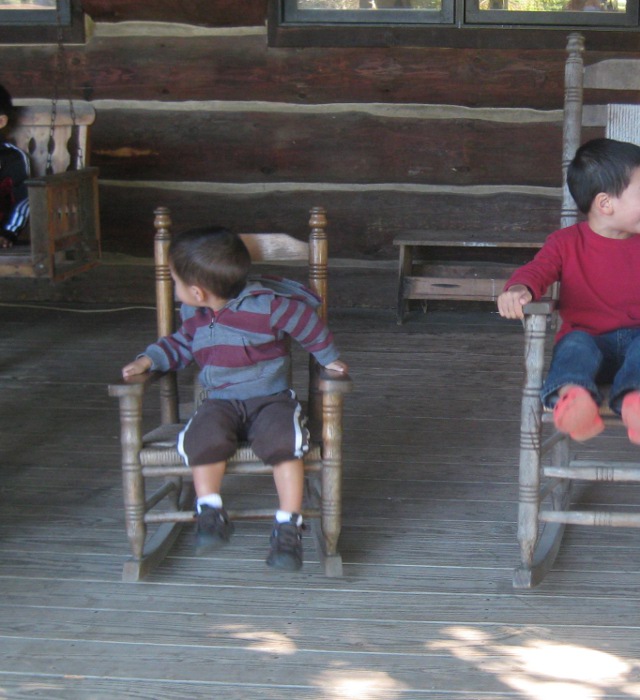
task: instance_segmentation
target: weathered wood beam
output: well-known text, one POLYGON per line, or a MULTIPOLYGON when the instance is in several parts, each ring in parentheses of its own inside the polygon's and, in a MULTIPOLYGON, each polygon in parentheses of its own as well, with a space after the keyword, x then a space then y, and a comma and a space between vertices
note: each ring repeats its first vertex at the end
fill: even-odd
MULTIPOLYGON (((243 34, 240 29, 238 34, 222 33, 216 36, 101 36, 99 32, 84 46, 67 47, 69 77, 75 97, 86 99, 195 100, 258 100, 308 104, 344 101, 346 95, 351 102, 405 103, 500 107, 561 108, 563 97, 564 51, 413 49, 308 49, 301 51, 267 48, 265 34, 243 34)), ((51 94, 52 59, 56 46, 31 47, 28 61, 24 61, 24 48, 8 46, 0 48, 0 59, 18 97, 37 97, 51 94)), ((602 53, 601 58, 625 55, 602 53)), ((621 94, 618 99, 629 99, 632 95, 621 94)))
POLYGON ((101 109, 97 102, 99 117, 93 131, 92 163, 100 168, 102 179, 171 180, 187 181, 255 183, 300 182, 371 183, 395 182, 467 185, 476 183, 557 186, 561 184, 560 154, 562 129, 561 114, 549 119, 546 113, 533 114, 524 110, 495 110, 491 119, 474 118, 474 110, 426 108, 416 110, 404 109, 359 110, 357 104, 344 113, 327 105, 313 109, 297 109, 280 104, 277 109, 264 105, 235 105, 235 109, 216 104, 180 109, 101 109))
POLYGON ((437 189, 426 187, 358 187, 323 185, 264 187, 212 187, 173 183, 114 185, 103 182, 100 189, 103 240, 106 251, 148 256, 152 245, 153 231, 149 224, 149 212, 159 205, 171 208, 176 231, 192 226, 213 223, 225 225, 237 231, 271 230, 289 232, 303 239, 304 235, 304 214, 311 206, 324 206, 330 214, 331 246, 343 256, 395 259, 398 255, 391 242, 397 234, 410 229, 489 231, 512 237, 539 235, 542 241, 559 224, 560 188, 525 193, 512 192, 504 188, 462 188, 453 192, 447 187, 437 189))
MULTIPOLYGON (((306 49, 302 51, 269 48, 263 33, 244 33, 239 28, 237 33, 222 31, 216 35, 102 35, 98 30, 86 45, 66 47, 68 71, 74 97, 89 100, 105 99, 150 100, 254 100, 300 104, 318 104, 345 101, 345 95, 352 102, 435 104, 452 104, 473 107, 526 107, 538 109, 560 109, 563 101, 564 51, 556 51, 392 48, 352 49, 306 49)), ((30 46, 28 61, 21 46, 0 46, 0 54, 7 86, 17 98, 42 97, 52 94, 55 45, 30 46)), ((621 57, 625 54, 600 53, 597 58, 621 57)), ((617 98, 623 100, 632 96, 622 94, 617 98)))
MULTIPOLYGON (((369 102, 434 104, 555 109, 562 107, 564 53, 552 51, 487 51, 436 49, 308 49, 304 51, 268 49, 265 35, 175 36, 100 36, 99 31, 86 45, 67 48, 69 77, 74 97, 83 99, 192 100, 256 100, 309 104, 345 101, 369 102)), ((0 47, 0 54, 8 88, 18 97, 43 97, 52 93, 52 61, 56 46, 31 47, 28 62, 21 47, 0 47)))

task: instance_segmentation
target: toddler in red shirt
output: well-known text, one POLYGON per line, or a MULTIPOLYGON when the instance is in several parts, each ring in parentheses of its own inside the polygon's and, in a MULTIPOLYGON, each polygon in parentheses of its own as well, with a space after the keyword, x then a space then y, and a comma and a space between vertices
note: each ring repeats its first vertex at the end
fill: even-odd
POLYGON ((550 368, 541 391, 542 405, 553 410, 555 427, 578 441, 588 440, 605 429, 597 407, 603 400, 597 384, 611 383, 609 403, 613 411, 621 415, 631 441, 640 445, 640 235, 640 147, 634 144, 603 138, 589 141, 579 148, 567 171, 567 183, 572 196, 586 220, 551 234, 533 260, 520 268, 511 276, 497 302, 500 315, 512 319, 523 319, 523 305, 541 297, 554 282, 561 282, 558 306, 561 322, 556 338, 550 368))

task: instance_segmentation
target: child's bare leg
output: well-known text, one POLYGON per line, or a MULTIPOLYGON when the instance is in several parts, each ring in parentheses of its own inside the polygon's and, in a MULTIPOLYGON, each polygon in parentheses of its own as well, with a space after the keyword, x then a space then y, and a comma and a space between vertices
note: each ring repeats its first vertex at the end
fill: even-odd
POLYGON ((226 461, 193 467, 192 472, 197 499, 196 532, 196 554, 201 555, 214 550, 228 541, 234 530, 234 526, 229 520, 228 516, 222 505, 222 500, 220 494, 222 482, 226 467, 226 461))
POLYGON ((295 459, 280 463, 274 467, 274 479, 279 499, 279 509, 276 515, 276 523, 272 532, 270 541, 271 547, 266 560, 267 564, 273 568, 291 571, 296 571, 301 568, 303 556, 301 531, 302 527, 302 519, 300 513, 302 508, 304 481, 304 471, 302 459, 295 459))
POLYGON ((195 491, 198 498, 206 497, 211 494, 220 494, 222 482, 226 467, 226 461, 221 461, 215 463, 204 465, 200 465, 193 467, 192 472, 195 491))
POLYGON ((280 510, 292 513, 300 513, 302 508, 304 481, 304 469, 302 460, 298 459, 294 459, 280 463, 274 467, 274 479, 279 501, 279 506, 280 510))
POLYGON ((574 385, 565 385, 559 391, 559 399, 554 409, 554 423, 559 432, 568 433, 575 441, 585 441, 599 434, 604 428, 604 424, 599 414, 598 406, 590 393, 582 387, 574 385))
POLYGON ((635 444, 640 444, 640 391, 631 391, 625 395, 622 404, 621 413, 624 425, 627 427, 629 440, 635 444))

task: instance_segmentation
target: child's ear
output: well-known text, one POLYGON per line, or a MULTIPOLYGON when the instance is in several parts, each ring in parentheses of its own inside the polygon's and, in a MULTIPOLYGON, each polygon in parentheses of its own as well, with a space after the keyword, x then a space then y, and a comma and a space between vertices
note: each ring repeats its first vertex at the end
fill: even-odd
POLYGON ((204 289, 197 285, 191 285, 190 290, 193 295, 198 302, 202 302, 206 299, 206 295, 204 289))
POLYGON ((4 115, 0 115, 0 130, 4 129, 7 126, 8 122, 8 116, 3 114, 4 115))
POLYGON ((593 201, 593 207, 600 213, 604 215, 609 215, 612 211, 612 198, 606 193, 602 192, 597 194, 593 201))

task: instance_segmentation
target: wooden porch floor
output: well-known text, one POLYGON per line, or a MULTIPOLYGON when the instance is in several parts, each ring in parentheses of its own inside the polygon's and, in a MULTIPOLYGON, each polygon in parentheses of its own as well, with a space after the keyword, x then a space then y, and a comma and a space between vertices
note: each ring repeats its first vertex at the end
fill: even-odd
POLYGON ((569 530, 555 569, 535 592, 513 592, 510 579, 518 557, 515 530, 522 329, 487 312, 434 312, 397 327, 392 309, 334 311, 331 323, 355 381, 355 392, 346 399, 343 554, 345 575, 341 580, 323 577, 311 538, 306 539, 306 563, 300 574, 278 575, 264 566, 269 530, 267 523, 239 523, 231 544, 216 556, 194 558, 191 532, 187 529, 169 559, 145 583, 121 583, 121 565, 129 552, 123 528, 116 403, 105 391, 121 365, 153 338, 153 312, 142 309, 99 312, 1 306, 0 371, 2 438, 0 698, 59 700, 181 699, 268 700, 504 699, 572 700, 640 697, 640 549, 636 532, 569 530))

